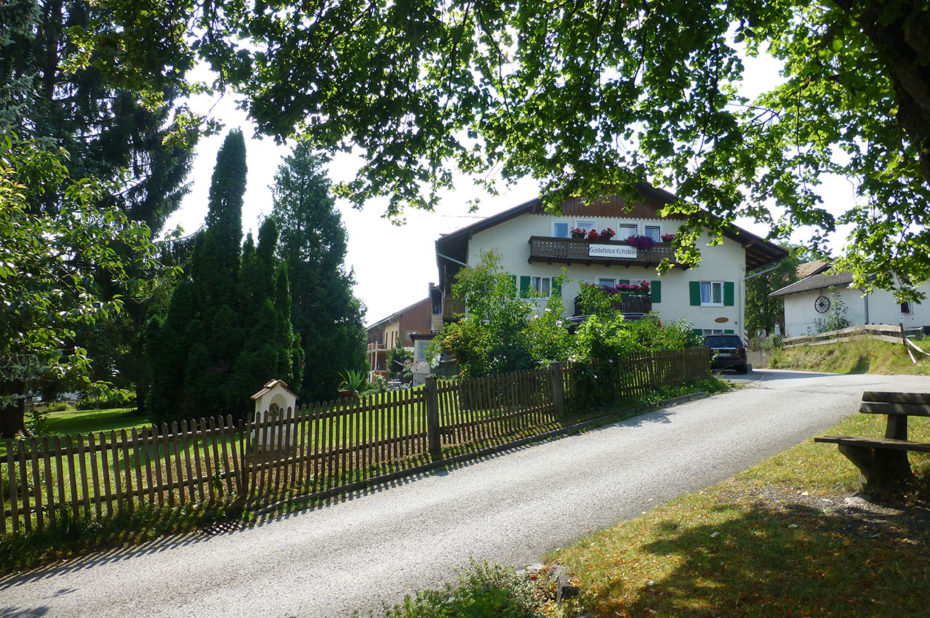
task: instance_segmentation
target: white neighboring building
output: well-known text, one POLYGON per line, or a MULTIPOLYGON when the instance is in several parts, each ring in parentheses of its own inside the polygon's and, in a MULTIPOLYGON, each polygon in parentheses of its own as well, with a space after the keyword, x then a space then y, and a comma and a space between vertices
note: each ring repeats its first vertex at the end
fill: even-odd
POLYGON ((728 227, 719 246, 709 246, 710 236, 699 242, 702 258, 698 266, 691 268, 676 266, 660 278, 655 268, 664 257, 674 258, 670 242, 662 238, 675 233, 686 220, 684 215, 661 216, 659 211, 676 197, 665 191, 642 182, 638 187, 643 199, 630 207, 620 198, 608 198, 586 206, 580 199, 570 199, 563 204, 561 215, 553 215, 544 211, 541 200, 535 199, 442 237, 435 242, 440 284, 430 292, 442 295, 443 314, 433 319, 451 319, 455 302, 450 293, 453 277, 463 266, 476 266, 485 252, 494 250, 501 258, 501 268, 513 277, 515 286, 522 293, 532 289, 544 297, 537 301, 540 309, 550 295, 562 296, 566 318, 575 314, 575 299, 582 283, 606 285, 650 283, 650 290, 629 314, 641 314, 652 310, 665 321, 689 320, 702 333, 743 333, 746 272, 779 261, 788 255, 785 250, 735 226, 728 227), (573 229, 602 231, 607 228, 614 230, 617 236, 608 241, 573 239, 571 233, 573 229), (652 247, 640 250, 625 241, 629 236, 646 236, 655 243, 652 247), (565 267, 568 280, 562 290, 552 283, 565 267))
MULTIPOLYGON (((810 274, 796 282, 773 292, 771 296, 783 298, 785 311, 785 336, 792 337, 817 333, 817 320, 825 320, 836 307, 838 298, 845 307, 849 326, 872 324, 903 325, 906 329, 930 325, 930 303, 900 303, 895 300, 893 293, 885 290, 877 290, 865 295, 859 289, 851 287, 853 280, 852 274, 846 271, 830 274, 828 261, 799 266, 799 271, 807 265, 810 274)), ((921 285, 918 289, 930 298, 930 282, 921 285)))

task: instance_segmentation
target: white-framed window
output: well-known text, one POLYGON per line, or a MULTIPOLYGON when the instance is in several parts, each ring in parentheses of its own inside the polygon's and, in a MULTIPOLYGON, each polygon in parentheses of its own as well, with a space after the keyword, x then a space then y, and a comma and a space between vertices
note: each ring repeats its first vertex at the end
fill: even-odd
POLYGON ((638 224, 623 223, 619 223, 617 227, 616 234, 616 240, 625 240, 631 236, 634 236, 638 234, 638 224))
POLYGON ((652 240, 657 243, 661 241, 661 230, 660 226, 656 225, 644 225, 644 235, 652 240))
POLYGON ((615 279, 611 278, 598 278, 598 285, 602 287, 615 287, 615 279))
POLYGON ((581 229, 585 230, 586 232, 596 228, 596 223, 592 220, 576 220, 575 227, 581 229))
POLYGON ((701 281, 700 286, 701 306, 722 306, 724 303, 724 297, 723 290, 724 286, 722 281, 701 281))
POLYGON ((542 298, 548 298, 551 293, 551 277, 532 276, 530 282, 531 288, 537 292, 542 298))
POLYGON ((569 222, 565 221, 554 221, 553 224, 553 237, 558 238, 570 238, 570 226, 569 222))
POLYGON ((902 302, 900 305, 900 310, 902 314, 909 314, 911 313, 911 309, 910 304, 909 302, 902 302))
POLYGON ((705 335, 716 335, 725 334, 723 329, 708 329, 704 328, 706 329, 702 329, 702 334, 705 335))

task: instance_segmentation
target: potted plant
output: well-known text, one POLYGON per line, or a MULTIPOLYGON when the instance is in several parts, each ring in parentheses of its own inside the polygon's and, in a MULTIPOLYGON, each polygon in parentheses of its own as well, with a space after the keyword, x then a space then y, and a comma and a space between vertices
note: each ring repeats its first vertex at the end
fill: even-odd
POLYGON ((629 245, 641 250, 648 250, 654 246, 654 241, 647 236, 639 235, 634 235, 627 238, 626 241, 629 245))
POLYGON ((610 241, 616 234, 610 227, 600 231, 599 236, 600 241, 610 241))
POLYGON ((586 231, 582 228, 575 227, 570 229, 570 235, 572 239, 584 239, 586 235, 586 231))
POLYGON ((662 241, 666 243, 673 241, 676 235, 675 233, 666 233, 661 236, 662 241))
POLYGON ((599 240, 599 234, 596 229, 592 229, 588 232, 587 237, 589 241, 594 241, 599 240))
POLYGON ((357 369, 350 369, 339 374, 342 380, 339 386, 339 393, 342 398, 353 398, 357 397, 359 392, 363 389, 367 380, 365 372, 357 369))

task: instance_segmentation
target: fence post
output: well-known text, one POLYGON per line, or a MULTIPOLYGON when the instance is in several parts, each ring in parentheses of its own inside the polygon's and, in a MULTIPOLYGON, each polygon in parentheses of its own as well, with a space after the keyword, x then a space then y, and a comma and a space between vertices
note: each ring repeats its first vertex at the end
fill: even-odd
POLYGON ((428 444, 430 455, 432 461, 438 461, 441 457, 441 440, 437 382, 435 375, 428 375, 425 379, 424 391, 425 395, 428 444))
POLYGON ((554 411, 557 416, 563 416, 565 411, 564 391, 561 366, 558 361, 551 361, 549 367, 549 376, 554 407, 554 411))

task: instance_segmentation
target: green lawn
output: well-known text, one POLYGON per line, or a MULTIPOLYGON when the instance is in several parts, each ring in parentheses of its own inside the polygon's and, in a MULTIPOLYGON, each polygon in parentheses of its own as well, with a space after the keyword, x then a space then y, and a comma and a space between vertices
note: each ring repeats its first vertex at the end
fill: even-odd
POLYGON ((146 418, 132 414, 133 408, 116 408, 114 409, 86 410, 70 410, 51 412, 47 414, 46 421, 48 429, 52 434, 61 435, 75 435, 95 432, 148 427, 152 423, 146 418))
MULTIPOLYGON (((851 516, 845 499, 857 486, 858 470, 831 445, 814 443, 809 440, 711 488, 670 502, 638 518, 593 534, 547 557, 548 561, 568 565, 577 576, 583 592, 578 605, 598 615, 921 615, 926 611, 924 591, 930 544, 930 530, 910 522, 909 514, 926 513, 926 503, 919 492, 903 497, 904 511, 880 510, 884 515, 851 516)), ((884 430, 884 417, 857 414, 824 433, 881 436, 884 430)), ((930 419, 911 419, 910 439, 930 441, 930 419)), ((911 457, 914 470, 925 470, 930 462, 926 455, 911 457)))

